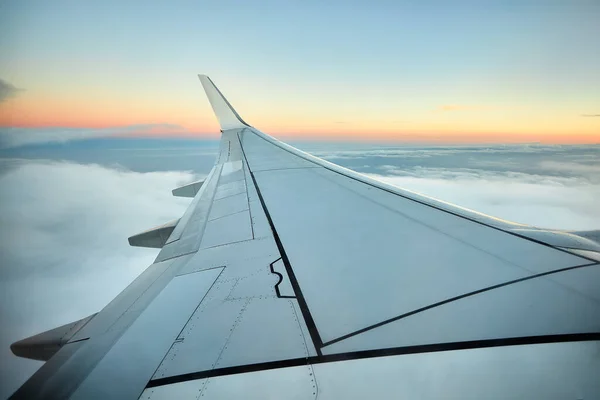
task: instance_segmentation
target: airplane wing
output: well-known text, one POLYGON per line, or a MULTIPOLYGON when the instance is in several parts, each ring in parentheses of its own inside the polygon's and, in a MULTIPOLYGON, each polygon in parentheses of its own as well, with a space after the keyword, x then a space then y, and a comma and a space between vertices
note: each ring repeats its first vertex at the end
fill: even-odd
POLYGON ((591 398, 600 395, 600 248, 594 232, 581 234, 543 230, 504 221, 380 182, 303 152, 262 133, 244 121, 207 76, 199 76, 223 131, 216 164, 206 179, 174 190, 174 194, 194 198, 182 218, 129 238, 132 245, 162 248, 154 263, 99 313, 11 345, 15 354, 48 362, 15 393, 13 398, 54 398, 185 399, 241 397, 314 399, 392 397, 441 398, 591 398))

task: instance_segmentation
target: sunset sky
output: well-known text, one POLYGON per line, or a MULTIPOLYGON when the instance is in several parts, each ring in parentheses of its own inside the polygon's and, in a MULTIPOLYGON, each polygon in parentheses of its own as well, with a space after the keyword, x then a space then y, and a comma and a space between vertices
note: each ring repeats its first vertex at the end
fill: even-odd
POLYGON ((600 4, 599 0, 481 1, 173 1, 166 2, 128 1, 7 0, 0 3, 0 129, 20 128, 19 135, 50 128, 76 128, 141 135, 217 137, 218 127, 196 74, 208 74, 247 122, 267 133, 283 138, 418 142, 505 142, 600 143, 600 4))

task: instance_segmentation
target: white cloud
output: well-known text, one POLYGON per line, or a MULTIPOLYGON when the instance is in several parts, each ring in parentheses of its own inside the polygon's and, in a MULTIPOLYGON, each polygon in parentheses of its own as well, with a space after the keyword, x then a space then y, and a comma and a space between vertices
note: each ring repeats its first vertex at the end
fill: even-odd
MULTIPOLYGON (((190 200, 171 197, 171 189, 195 179, 189 172, 155 172, 143 174, 98 166, 67 163, 0 159, 0 253, 2 261, 0 268, 0 398, 9 395, 39 367, 40 363, 13 357, 8 347, 11 342, 83 317, 100 310, 154 260, 157 250, 129 248, 126 238, 132 234, 181 216, 190 200)), ((600 175, 598 171, 598 147, 550 146, 527 145, 521 146, 408 148, 369 146, 365 148, 315 148, 315 153, 351 168, 358 169, 386 182, 508 220, 556 229, 600 229, 600 211, 596 203, 600 196, 600 175)), ((148 150, 141 148, 122 148, 122 156, 110 157, 110 165, 142 157, 149 158, 144 170, 173 167, 176 158, 191 157, 196 169, 207 168, 213 162, 198 163, 205 150, 186 147, 148 150), (167 161, 165 155, 174 156, 167 161)), ((72 153, 89 162, 81 153, 72 153)))
MULTIPOLYGON (((544 161, 539 164, 543 168, 550 171, 567 172, 585 175, 591 175, 592 177, 600 179, 600 165, 596 164, 585 164, 569 162, 551 161, 544 161)), ((597 162, 599 160, 593 160, 597 162)))
POLYGON ((33 144, 71 141, 102 137, 130 135, 149 134, 156 132, 161 133, 170 132, 168 133, 186 132, 184 128, 177 124, 143 124, 117 127, 93 129, 89 128, 60 128, 62 127, 39 128, 0 127, 0 149, 10 148, 33 144))
POLYGON ((18 93, 23 91, 23 89, 20 89, 16 87, 12 84, 2 79, 0 79, 0 102, 2 102, 11 98, 17 95, 18 93))
POLYGON ((505 171, 487 170, 476 168, 452 168, 426 167, 418 166, 407 168, 400 168, 393 165, 383 165, 378 167, 379 170, 384 172, 386 176, 401 176, 430 179, 440 179, 450 181, 480 181, 493 182, 501 184, 507 181, 514 183, 529 183, 544 184, 564 186, 584 186, 592 183, 596 175, 588 175, 589 169, 580 169, 575 171, 579 172, 578 176, 563 176, 529 173, 517 171, 505 171))
POLYGON ((600 184, 591 184, 587 179, 529 175, 522 173, 496 173, 487 171, 467 170, 447 170, 435 168, 421 168, 407 176, 381 175, 369 174, 373 177, 391 184, 493 216, 512 221, 546 228, 579 230, 600 229, 600 209, 597 205, 600 197, 600 184))
POLYGON ((41 363, 17 358, 10 353, 9 346, 12 342, 99 311, 148 266, 153 262, 158 250, 133 248, 128 245, 127 237, 142 230, 182 216, 190 200, 172 197, 170 189, 196 179, 190 172, 163 172, 139 173, 105 168, 97 165, 81 165, 72 163, 39 161, 26 163, 14 163, 0 177, 0 252, 2 259, 0 270, 0 398, 7 397, 39 367, 41 363))
POLYGON ((600 209, 597 205, 600 194, 600 147, 593 145, 552 145, 526 144, 522 145, 416 146, 377 146, 369 145, 349 147, 330 148, 313 146, 313 153, 400 187, 415 191, 490 215, 517 222, 555 229, 600 229, 600 209))
POLYGON ((356 145, 345 148, 342 145, 337 148, 327 148, 324 145, 320 146, 312 144, 302 146, 302 143, 300 147, 304 148, 316 156, 328 159, 349 159, 375 157, 390 158, 427 158, 441 156, 459 155, 472 156, 488 155, 493 154, 509 154, 513 153, 528 154, 560 153, 572 151, 576 151, 580 149, 589 150, 591 146, 553 145, 527 144, 510 144, 506 145, 496 144, 487 146, 479 145, 430 146, 414 146, 410 145, 396 146, 356 145))

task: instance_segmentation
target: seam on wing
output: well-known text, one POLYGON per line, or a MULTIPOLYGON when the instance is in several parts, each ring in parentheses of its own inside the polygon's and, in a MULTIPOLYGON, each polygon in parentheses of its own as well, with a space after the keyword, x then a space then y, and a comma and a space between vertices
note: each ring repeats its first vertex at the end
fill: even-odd
POLYGON ((308 169, 322 168, 321 166, 317 165, 313 166, 295 167, 279 168, 267 169, 257 170, 253 172, 256 174, 266 172, 278 171, 289 170, 308 169))
POLYGON ((591 263, 589 264, 579 265, 546 272, 525 277, 505 282, 467 293, 457 296, 438 302, 429 305, 400 315, 380 322, 336 338, 324 343, 322 347, 325 347, 363 333, 382 326, 424 311, 471 296, 513 284, 553 274, 580 268, 596 266, 600 265, 597 263, 591 263))
MULTIPOLYGON (((260 189, 257 183, 249 164, 248 163, 249 172, 260 202, 272 232, 276 244, 280 254, 293 289, 312 340, 318 355, 322 354, 320 349, 323 343, 322 339, 316 325, 300 287, 283 246, 274 225, 261 193, 260 189)), ((238 138, 244 159, 247 164, 247 159, 239 133, 237 133, 238 138)))
MULTIPOLYGON (((574 334, 547 335, 519 337, 496 339, 490 339, 460 342, 443 343, 360 351, 339 353, 327 355, 309 357, 308 361, 311 365, 325 363, 345 361, 410 354, 417 354, 437 352, 524 345, 593 341, 600 341, 600 333, 578 333, 574 334)), ((149 388, 211 377, 222 376, 304 365, 307 359, 303 358, 297 358, 271 362, 257 363, 225 368, 201 371, 164 378, 151 380, 146 387, 149 388)))
POLYGON ((279 261, 283 259, 281 257, 276 260, 270 263, 269 266, 271 273, 277 275, 278 277, 278 281, 275 285, 274 287, 276 294, 277 297, 280 298, 292 299, 296 299, 296 296, 293 296, 281 295, 280 291, 279 286, 283 281, 283 275, 280 273, 274 270, 274 264, 279 261))
POLYGON ((354 195, 371 202, 393 213, 398 214, 407 219, 436 232, 451 239, 461 243, 466 246, 486 254, 491 257, 497 259, 503 263, 507 264, 535 275, 537 271, 533 271, 523 266, 506 259, 500 255, 491 252, 483 248, 479 247, 468 241, 459 237, 452 235, 452 233, 440 229, 419 219, 413 217, 405 212, 398 209, 395 209, 387 205, 377 201, 357 191, 350 187, 335 181, 328 177, 322 174, 318 174, 324 179, 346 191, 350 192, 354 195))
MULTIPOLYGON (((233 324, 226 341, 213 365, 213 370, 217 368, 224 352, 227 348, 233 333, 241 321, 243 317, 245 311, 252 300, 253 299, 247 299, 245 303, 233 324)), ((204 383, 199 393, 199 397, 203 396, 204 392, 211 381, 209 377, 204 383)))
MULTIPOLYGON (((311 159, 309 154, 305 156, 301 154, 296 154, 289 149, 276 143, 277 140, 255 129, 250 129, 251 133, 269 143, 295 156, 303 159, 316 165, 345 177, 370 186, 401 197, 418 203, 472 222, 524 239, 568 254, 573 255, 573 253, 539 240, 508 230, 490 224, 459 213, 454 211, 448 210, 434 204, 431 204, 424 200, 417 199, 387 188, 369 180, 362 179, 358 177, 349 175, 335 169, 325 163, 320 163, 315 160, 311 159), (263 136, 269 137, 272 141, 263 136)), ((597 261, 582 255, 575 255, 578 257, 590 261, 597 261)), ((328 163, 339 168, 345 168, 332 163, 328 163)), ((351 173, 360 174, 358 173, 348 169, 351 173)), ((449 206, 460 207, 448 203, 449 206)), ((327 161, 314 157, 321 161, 327 161)), ((245 128, 241 131, 248 129, 249 128, 245 128)))
MULTIPOLYGON (((250 196, 248 188, 248 182, 246 174, 246 169, 250 170, 245 160, 242 160, 242 169, 244 172, 245 191, 248 204, 248 210, 250 217, 250 221, 252 236, 253 239, 255 239, 254 226, 254 222, 252 216, 252 211, 250 205, 250 196)), ((240 146, 240 151, 242 151, 241 147, 241 143, 240 146)))
MULTIPOLYGON (((227 217, 238 214, 248 211, 248 209, 244 209, 244 210, 239 211, 224 215, 217 217, 213 219, 208 220, 208 222, 211 222, 219 220, 224 218, 227 217)), ((238 195, 243 193, 239 193, 235 195, 238 195)), ((250 240, 252 239, 247 239, 250 240)))
MULTIPOLYGON (((202 298, 188 318, 182 326, 174 341, 161 359, 157 366, 150 376, 154 376, 161 367, 163 363, 170 353, 173 348, 177 343, 182 342, 179 339, 192 318, 201 305, 215 285, 218 282, 219 278, 225 269, 225 267, 221 267, 221 270, 212 283, 202 298)), ((199 270, 195 272, 200 272, 199 270)))

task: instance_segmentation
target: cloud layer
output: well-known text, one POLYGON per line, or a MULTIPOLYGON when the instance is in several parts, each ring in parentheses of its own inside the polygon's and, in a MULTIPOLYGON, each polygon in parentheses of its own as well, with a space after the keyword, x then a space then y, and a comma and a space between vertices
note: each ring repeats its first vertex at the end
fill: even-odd
MULTIPOLYGON (((69 142, 65 144, 32 145, 0 151, 0 252, 2 259, 0 276, 0 398, 8 396, 39 367, 40 363, 13 357, 8 347, 11 342, 83 317, 100 310, 154 260, 157 250, 128 247, 126 238, 130 235, 181 216, 190 200, 171 197, 171 189, 208 173, 214 162, 217 148, 215 142, 105 138, 69 142)), ((416 147, 355 144, 299 143, 299 147, 331 161, 396 185, 495 216, 518 222, 559 229, 600 229, 600 214, 597 201, 600 196, 600 146, 458 146, 416 147)))
POLYGON ((10 83, 2 79, 0 79, 0 103, 7 100, 12 97, 13 97, 23 90, 16 87, 10 83))
POLYGON ((181 125, 163 123, 161 124, 142 124, 126 126, 96 129, 84 128, 57 127, 35 128, 7 127, 0 127, 0 149, 13 148, 27 145, 45 143, 51 143, 55 142, 62 143, 77 140, 83 140, 92 138, 116 136, 141 135, 180 133, 187 131, 181 125))
POLYGON ((331 161, 403 188, 411 190, 497 217, 517 222, 548 228, 581 230, 600 229, 600 209, 596 206, 600 195, 600 146, 547 146, 546 145, 524 145, 424 147, 388 146, 355 146, 325 148, 318 145, 307 146, 308 150, 331 161))
POLYGON ((97 164, 112 168, 122 168, 133 171, 140 172, 171 171, 193 171, 197 173, 207 173, 213 166, 220 144, 216 141, 211 141, 187 139, 146 138, 130 137, 105 137, 71 141, 62 143, 33 144, 15 148, 5 149, 0 149, 0 160, 4 159, 37 160, 41 159, 56 160, 65 160, 82 164, 97 164))
POLYGON ((14 162, 0 177, 0 252, 3 256, 0 271, 0 398, 6 398, 39 367, 42 363, 16 358, 10 353, 9 346, 14 341, 83 317, 100 310, 151 263, 156 255, 157 250, 133 248, 128 245, 127 236, 181 216, 189 203, 189 199, 173 198, 170 189, 194 180, 194 175, 187 172, 166 172, 140 173, 111 169, 95 165, 82 165, 64 162, 14 162))
POLYGON ((552 229, 589 230, 600 228, 600 210, 597 205, 600 194, 600 184, 592 185, 583 180, 568 178, 560 179, 516 173, 507 175, 482 173, 478 171, 455 171, 451 173, 436 169, 423 169, 411 175, 394 175, 391 168, 388 175, 373 174, 372 177, 391 184, 497 217, 511 221, 552 229))

